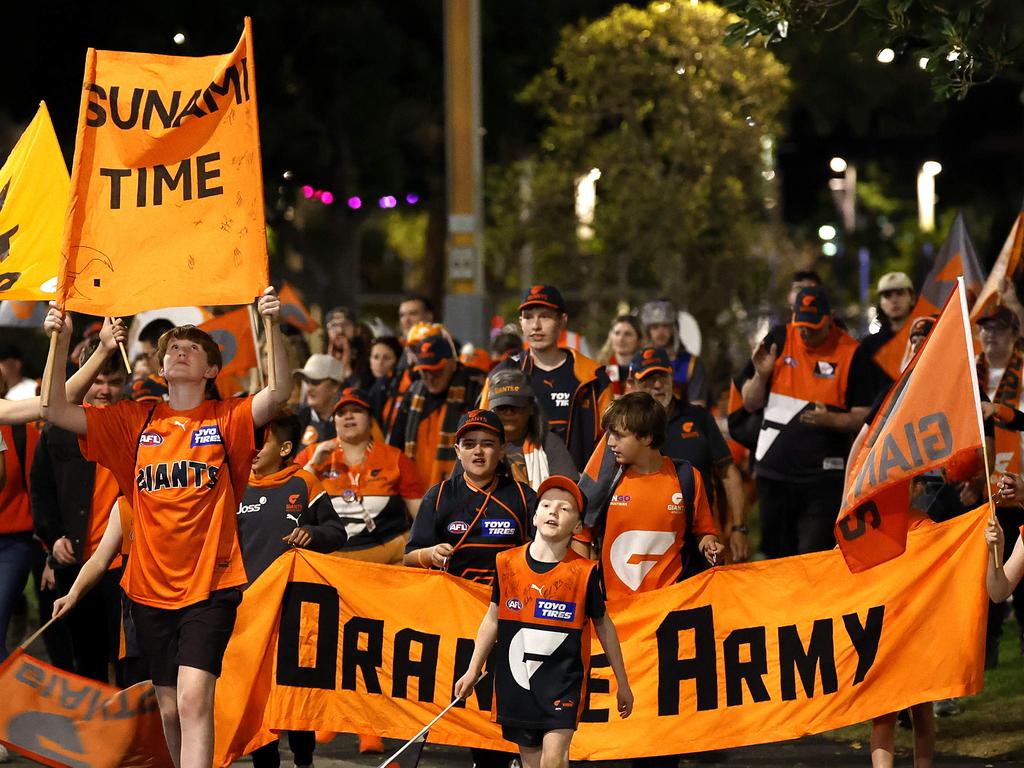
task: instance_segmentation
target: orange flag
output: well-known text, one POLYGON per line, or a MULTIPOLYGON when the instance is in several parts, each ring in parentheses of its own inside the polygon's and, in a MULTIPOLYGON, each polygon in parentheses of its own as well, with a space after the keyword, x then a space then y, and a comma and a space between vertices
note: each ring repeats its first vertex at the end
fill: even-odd
POLYGON ((148 681, 123 690, 63 671, 25 654, 19 648, 0 665, 0 689, 4 694, 0 701, 0 741, 15 751, 47 766, 70 766, 146 766, 150 768, 169 768, 172 764, 166 748, 153 685, 148 681))
POLYGON ((284 282, 279 293, 281 305, 280 317, 281 321, 289 324, 306 333, 311 333, 319 328, 319 324, 312 316, 302 300, 297 290, 287 282, 284 282))
POLYGON ((250 20, 246 18, 244 32, 234 52, 217 56, 180 57, 88 49, 71 183, 71 196, 66 215, 58 298, 67 309, 97 315, 132 315, 143 310, 169 306, 248 304, 269 284, 255 82, 250 20))
POLYGON ((1018 215, 990 273, 971 311, 971 319, 975 322, 987 314, 998 303, 1002 285, 1005 279, 1016 280, 1021 270, 1021 257, 1024 246, 1024 209, 1018 215))
POLYGON ((836 524, 836 537, 850 570, 856 573, 900 555, 906 548, 912 480, 924 472, 972 459, 982 445, 983 435, 977 379, 974 366, 964 281, 958 279, 944 310, 926 342, 888 394, 862 446, 850 464, 842 506, 836 524))
POLYGON ((964 221, 962 212, 958 212, 945 242, 935 258, 933 266, 925 280, 909 319, 893 338, 879 349, 874 360, 893 381, 900 376, 900 367, 914 318, 936 314, 940 307, 944 306, 952 291, 957 277, 964 276, 969 307, 982 291, 984 276, 977 253, 964 221))
POLYGON ((217 388, 222 398, 230 397, 241 391, 246 391, 249 385, 249 370, 259 365, 249 307, 245 306, 206 321, 199 327, 211 335, 221 349, 223 364, 217 378, 217 388))

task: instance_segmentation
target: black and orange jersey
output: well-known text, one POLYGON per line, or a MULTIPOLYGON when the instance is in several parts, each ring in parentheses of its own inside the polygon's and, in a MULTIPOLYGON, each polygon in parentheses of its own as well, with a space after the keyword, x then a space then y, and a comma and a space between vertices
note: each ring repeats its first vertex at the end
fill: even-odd
POLYGON ((580 383, 574 368, 573 356, 568 354, 562 364, 551 370, 544 370, 534 364, 528 373, 537 400, 547 420, 551 432, 559 436, 565 442, 570 416, 570 403, 580 383))
MULTIPOLYGON (((843 474, 852 434, 801 423, 800 414, 820 403, 832 411, 845 412, 855 407, 870 407, 874 398, 877 381, 873 363, 852 337, 834 325, 826 341, 813 349, 806 348, 796 327, 789 324, 773 328, 764 341, 765 347, 777 346, 778 353, 754 453, 758 474, 772 479, 792 481, 811 481, 825 472, 843 474)), ((754 375, 753 363, 749 363, 735 382, 739 388, 754 375)))
POLYGON ((604 616, 604 607, 596 577, 597 563, 568 550, 561 563, 539 563, 530 556, 529 544, 499 554, 496 559, 496 602, 498 610, 498 629, 496 646, 490 658, 490 666, 494 670, 498 722, 504 725, 545 730, 577 727, 583 708, 590 662, 590 620, 604 616))
POLYGON ((344 525, 348 538, 345 550, 365 549, 385 543, 406 532, 409 528, 406 500, 420 499, 425 492, 415 464, 400 449, 373 440, 367 448, 362 464, 349 467, 345 462, 344 452, 340 449, 333 450, 326 459, 311 468, 328 493, 334 510, 344 525))
POLYGON ((424 496, 406 547, 406 553, 443 543, 451 544, 455 548, 447 569, 453 575, 487 584, 493 583, 495 559, 499 552, 522 545, 533 536, 533 518, 536 507, 536 494, 530 486, 503 475, 497 476, 489 489, 479 489, 461 475, 444 481, 430 488, 424 496))
MULTIPOLYGON (((688 461, 700 472, 703 478, 712 478, 715 471, 732 464, 732 454, 714 417, 707 408, 673 398, 666 425, 665 438, 660 451, 671 459, 688 461)), ((714 484, 706 481, 706 489, 710 491, 714 484)))
MULTIPOLYGON (((605 514, 600 522, 600 556, 605 589, 609 600, 619 599, 636 593, 654 590, 678 582, 683 574, 683 547, 687 529, 687 513, 675 462, 664 456, 658 472, 643 475, 630 468, 626 469, 613 491, 605 514)), ((701 474, 694 468, 693 533, 698 542, 703 535, 719 535, 720 531, 711 511, 701 474)))
POLYGON ((289 548, 281 539, 301 526, 308 527, 312 540, 308 546, 310 550, 320 552, 334 552, 345 544, 345 532, 330 503, 330 498, 319 480, 295 464, 288 464, 277 472, 261 477, 252 475, 237 513, 238 534, 246 573, 250 584, 278 557, 289 548))
POLYGON ((86 407, 87 436, 81 441, 83 457, 107 466, 130 501, 134 516, 132 551, 121 584, 131 600, 155 607, 177 609, 203 600, 214 590, 244 585, 247 581, 237 537, 236 509, 248 481, 255 446, 251 398, 205 401, 193 409, 178 411, 163 403, 125 401, 104 408, 86 407))

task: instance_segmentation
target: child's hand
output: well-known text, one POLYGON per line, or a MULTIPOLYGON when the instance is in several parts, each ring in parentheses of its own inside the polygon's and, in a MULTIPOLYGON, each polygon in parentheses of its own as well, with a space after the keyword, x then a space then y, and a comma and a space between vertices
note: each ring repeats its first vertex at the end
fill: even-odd
POLYGON ((304 548, 308 546, 312 540, 311 533, 304 527, 296 527, 291 533, 286 536, 282 537, 282 541, 287 544, 300 548, 304 548))
POLYGON ((432 566, 439 569, 443 569, 447 567, 447 563, 454 551, 453 545, 446 543, 441 543, 430 548, 431 554, 430 562, 432 566))
POLYGON ((279 319, 280 309, 280 301, 273 286, 269 286, 264 290, 262 295, 258 299, 257 306, 259 314, 264 317, 268 317, 275 322, 279 319))
POLYGON ((710 534, 703 537, 699 544, 699 548, 702 553, 710 564, 717 565, 724 551, 724 547, 715 535, 710 534))
POLYGON ((1019 474, 1011 473, 1005 473, 999 478, 998 493, 1000 500, 1012 502, 1021 502, 1024 498, 1024 482, 1019 474))
POLYGON ((99 335, 102 347, 108 351, 113 351, 119 346, 117 345, 126 343, 128 338, 128 330, 121 318, 113 318, 105 317, 99 335))
POLYGON ((994 544, 997 557, 1001 562, 1004 545, 1004 536, 1002 528, 998 521, 994 519, 990 519, 987 524, 985 531, 985 538, 986 544, 990 549, 994 544))
POLYGON ((78 599, 78 594, 73 591, 62 597, 54 601, 52 614, 52 618, 56 618, 64 615, 70 611, 75 605, 78 599))
POLYGON ((57 302, 50 300, 48 313, 44 320, 43 328, 47 336, 56 333, 60 335, 70 335, 72 328, 70 316, 62 312, 57 306, 57 302))
POLYGON ((468 671, 455 683, 454 692, 457 698, 465 700, 473 691, 478 675, 472 673, 472 671, 468 671))
POLYGON ((633 709, 634 699, 631 689, 627 681, 622 685, 618 686, 616 695, 617 707, 620 718, 624 719, 630 716, 633 709))

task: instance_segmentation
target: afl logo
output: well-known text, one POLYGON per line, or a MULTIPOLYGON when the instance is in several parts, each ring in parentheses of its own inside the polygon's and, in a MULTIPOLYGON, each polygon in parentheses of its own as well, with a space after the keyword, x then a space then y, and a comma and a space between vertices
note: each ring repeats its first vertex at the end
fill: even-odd
POLYGON ((506 605, 507 609, 514 611, 518 611, 522 609, 522 603, 518 599, 512 598, 507 600, 506 605))
POLYGON ((160 446, 164 441, 162 436, 153 432, 143 432, 139 438, 139 446, 160 446))
POLYGON ((463 521, 452 521, 447 527, 448 532, 454 534, 461 534, 466 533, 469 529, 469 525, 463 521))

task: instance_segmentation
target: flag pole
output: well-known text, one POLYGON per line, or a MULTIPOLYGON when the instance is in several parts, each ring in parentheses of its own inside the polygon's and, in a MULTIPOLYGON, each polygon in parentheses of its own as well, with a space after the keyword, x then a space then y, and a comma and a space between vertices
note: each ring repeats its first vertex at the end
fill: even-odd
POLYGON ((48 353, 41 385, 40 400, 41 407, 45 408, 49 406, 50 394, 50 389, 52 385, 53 375, 53 370, 58 340, 58 333, 52 332, 50 335, 50 340, 48 353))
POLYGON ((461 697, 457 697, 448 705, 432 720, 425 726, 414 736, 406 742, 393 754, 382 762, 377 768, 385 768, 395 760, 398 756, 404 752, 413 744, 427 733, 431 727, 435 724, 461 700, 461 697))
POLYGON ((47 629, 60 617, 57 616, 52 617, 34 633, 20 644, 19 648, 25 650, 47 629))
MULTIPOLYGON (((250 328, 253 340, 254 348, 257 354, 257 362, 256 369, 259 388, 262 389, 265 385, 265 379, 259 353, 259 344, 257 328, 258 324, 256 319, 257 315, 255 307, 251 304, 249 306, 249 314, 250 328)), ((268 337, 267 343, 269 348, 270 341, 268 337)), ((251 385, 251 377, 250 379, 250 387, 251 385)))
POLYGON ((273 324, 270 317, 264 315, 263 322, 267 351, 268 371, 268 377, 269 387, 272 392, 278 390, 278 384, 276 370, 276 357, 273 339, 273 324))
MULTIPOLYGON (((130 379, 132 373, 132 369, 126 348, 123 342, 118 342, 118 347, 128 375, 130 379)), ((111 317, 109 321, 113 324, 117 318, 111 317)))
MULTIPOLYGON (((983 418, 981 411, 979 384, 977 375, 971 375, 971 379, 974 403, 983 455, 983 462, 985 473, 985 483, 988 501, 990 521, 996 520, 995 507, 991 489, 992 484, 986 438, 984 433, 983 418)), ((973 371, 974 352, 971 340, 972 338, 969 313, 966 302, 965 283, 963 276, 958 276, 957 282, 964 328, 964 340, 968 359, 972 364, 971 368, 973 371)), ((1001 569, 1002 565, 999 561, 995 544, 993 544, 991 550, 997 571, 1001 569)))

